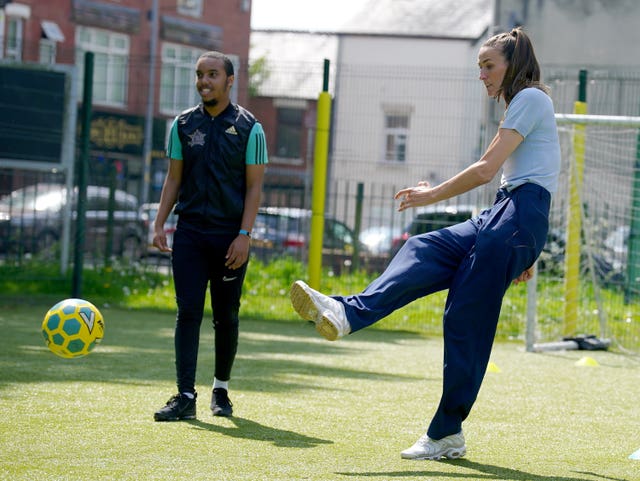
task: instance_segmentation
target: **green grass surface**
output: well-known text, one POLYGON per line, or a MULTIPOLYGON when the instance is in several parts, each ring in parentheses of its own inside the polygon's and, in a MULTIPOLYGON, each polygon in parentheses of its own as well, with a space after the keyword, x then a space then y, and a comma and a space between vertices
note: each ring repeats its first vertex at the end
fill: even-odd
MULTIPOLYGON (((640 354, 640 329, 638 325, 640 310, 640 298, 627 304, 620 289, 599 289, 597 296, 588 278, 581 279, 576 325, 570 328, 565 325, 565 287, 562 279, 539 275, 537 282, 537 342, 559 341, 564 335, 592 334, 611 339, 613 348, 640 354)), ((98 305, 169 312, 175 312, 175 290, 166 260, 154 259, 140 264, 87 268, 83 271, 81 296, 98 305)), ((290 304, 288 293, 292 282, 298 279, 308 279, 305 264, 286 257, 264 264, 252 258, 243 287, 242 309, 245 318, 260 320, 288 321, 298 322, 298 317, 290 304)), ((69 271, 65 277, 60 275, 59 266, 41 263, 33 259, 22 263, 0 265, 0 303, 31 302, 37 298, 50 305, 71 295, 72 277, 69 271)), ((433 336, 442 335, 442 318, 447 292, 442 291, 420 299, 392 313, 373 327, 433 336)), ((509 287, 504 298, 497 333, 497 340, 524 340, 526 330, 527 296, 528 283, 509 287)), ((336 276, 324 269, 320 289, 324 293, 348 295, 360 291, 370 283, 375 276, 362 271, 336 276)), ((207 298, 206 310, 210 312, 207 298)))
POLYGON ((174 392, 173 313, 101 308, 107 324, 103 343, 88 357, 72 360, 57 358, 45 348, 40 332, 41 317, 50 306, 36 300, 30 305, 8 305, 0 313, 0 479, 5 480, 333 480, 516 480, 539 481, 613 480, 636 481, 640 478, 640 462, 627 458, 640 447, 639 387, 639 359, 614 353, 581 351, 541 354, 523 353, 522 343, 498 343, 491 358, 501 372, 488 372, 475 407, 465 425, 468 453, 462 460, 441 462, 401 460, 399 454, 422 434, 438 402, 441 383, 442 339, 382 330, 366 330, 333 344, 322 340, 308 323, 242 320, 240 347, 231 384, 234 418, 213 418, 209 411, 213 335, 206 320, 203 326, 197 385, 200 394, 197 421, 155 424, 153 414, 174 392), (585 355, 597 360, 598 367, 579 367, 575 363, 585 355))

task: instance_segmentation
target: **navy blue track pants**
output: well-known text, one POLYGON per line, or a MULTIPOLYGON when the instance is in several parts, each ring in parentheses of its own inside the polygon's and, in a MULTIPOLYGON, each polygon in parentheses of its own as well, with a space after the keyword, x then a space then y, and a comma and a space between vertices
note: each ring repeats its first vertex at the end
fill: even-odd
POLYGON ((443 318, 444 352, 443 389, 440 403, 427 431, 430 438, 437 439, 459 432, 477 397, 489 360, 504 294, 512 281, 533 264, 541 252, 547 237, 549 212, 551 197, 547 190, 535 184, 527 183, 511 191, 500 189, 497 193, 494 205, 468 221, 449 227, 410 238, 392 260, 383 274, 358 295, 333 297, 344 304, 347 318, 353 333, 372 324, 412 301, 438 291, 448 289, 443 318))
POLYGON ((224 381, 229 381, 237 350, 239 331, 239 312, 242 287, 248 263, 238 269, 232 270, 225 266, 225 255, 236 234, 231 235, 209 234, 183 227, 179 224, 173 239, 172 265, 177 305, 177 316, 175 330, 175 345, 177 384, 179 392, 195 392, 196 372, 200 334, 206 295, 209 286, 213 315, 213 325, 215 333, 215 378, 224 381))

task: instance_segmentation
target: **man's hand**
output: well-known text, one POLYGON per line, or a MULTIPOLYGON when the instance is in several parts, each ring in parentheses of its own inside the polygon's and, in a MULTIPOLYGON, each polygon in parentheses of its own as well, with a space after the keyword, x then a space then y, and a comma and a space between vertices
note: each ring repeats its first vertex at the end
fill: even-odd
POLYGON ((247 262, 249 254, 250 238, 243 234, 239 234, 230 245, 227 252, 225 266, 231 269, 238 269, 247 262))
POLYGON ((166 234, 163 227, 160 228, 156 227, 154 232, 153 245, 157 248, 162 252, 172 252, 172 249, 168 246, 166 234))

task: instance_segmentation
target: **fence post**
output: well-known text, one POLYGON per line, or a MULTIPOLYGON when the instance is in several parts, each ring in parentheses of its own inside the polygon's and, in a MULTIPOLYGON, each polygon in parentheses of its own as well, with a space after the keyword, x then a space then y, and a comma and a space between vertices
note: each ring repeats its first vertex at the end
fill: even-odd
POLYGON ((74 264, 72 284, 72 297, 81 298, 83 261, 84 255, 87 177, 89 151, 90 129, 92 110, 92 94, 94 63, 94 52, 85 52, 84 73, 82 117, 81 122, 82 127, 81 144, 81 151, 78 166, 78 183, 77 206, 76 231, 74 246, 74 264))
POLYGON ((536 339, 537 313, 537 294, 538 272, 537 263, 534 264, 533 276, 527 284, 526 323, 525 338, 526 352, 534 352, 534 346, 536 339))
POLYGON ((629 232, 627 260, 627 276, 624 294, 624 300, 625 304, 632 302, 638 294, 638 279, 640 276, 640 128, 637 135, 636 154, 636 158, 634 166, 634 176, 632 196, 631 217, 629 232))
MULTIPOLYGON (((565 299, 564 322, 564 334, 568 336, 574 334, 577 326, 579 290, 581 235, 582 226, 581 219, 582 200, 581 196, 584 170, 585 142, 585 126, 576 124, 574 128, 573 146, 574 154, 574 161, 570 168, 569 183, 569 202, 567 220, 567 236, 565 258, 565 299)), ((578 100, 574 104, 574 114, 587 114, 586 90, 587 82, 587 70, 581 70, 579 76, 579 89, 578 100)))
POLYGON ((331 107, 331 98, 328 92, 329 68, 329 60, 325 58, 324 63, 323 90, 318 99, 315 142, 312 199, 311 236, 309 251, 309 285, 316 289, 320 289, 320 283, 322 263, 322 250, 324 226, 324 212, 325 208, 327 167, 331 107))
POLYGON ((116 167, 114 162, 112 159, 109 163, 109 195, 108 200, 107 223, 105 253, 105 257, 104 261, 105 267, 111 267, 111 261, 113 253, 114 223, 114 214, 116 207, 115 193, 117 184, 116 171, 116 167))
POLYGON ((353 271, 358 271, 360 267, 360 245, 359 238, 361 230, 364 193, 364 183, 361 182, 357 184, 356 203, 354 234, 354 249, 352 259, 352 265, 353 271))

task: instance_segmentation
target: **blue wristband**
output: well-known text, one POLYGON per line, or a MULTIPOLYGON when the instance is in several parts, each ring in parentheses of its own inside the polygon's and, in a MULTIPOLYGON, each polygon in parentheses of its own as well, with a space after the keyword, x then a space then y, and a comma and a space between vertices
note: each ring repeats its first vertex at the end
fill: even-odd
POLYGON ((246 237, 251 237, 250 231, 244 229, 240 229, 239 232, 239 234, 244 235, 248 236, 246 237))

